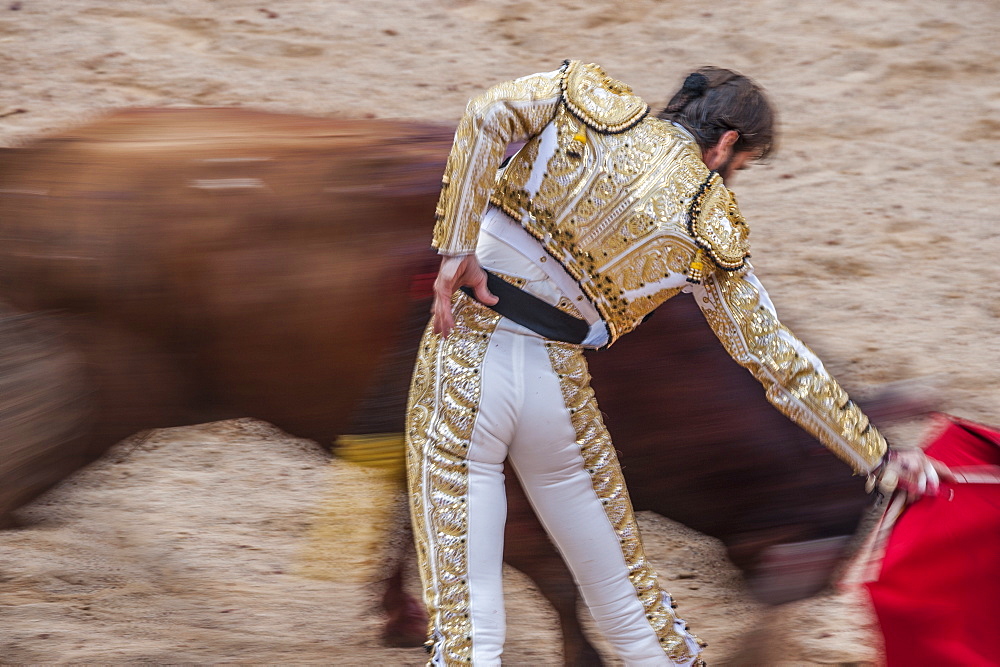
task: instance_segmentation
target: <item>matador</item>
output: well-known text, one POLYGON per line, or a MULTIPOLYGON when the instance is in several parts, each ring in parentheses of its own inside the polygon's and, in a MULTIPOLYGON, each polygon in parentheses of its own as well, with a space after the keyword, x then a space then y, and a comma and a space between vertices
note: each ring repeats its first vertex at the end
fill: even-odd
MULTIPOLYGON (((597 65, 567 60, 559 69, 502 83, 473 98, 458 126, 444 175, 432 244, 444 258, 435 286, 434 316, 421 341, 409 395, 406 429, 409 496, 425 604, 428 610, 430 665, 499 664, 506 631, 501 578, 506 502, 502 467, 508 458, 545 529, 568 564, 599 629, 625 664, 699 664, 702 644, 682 620, 645 555, 619 463, 590 386, 583 350, 610 346, 676 293, 691 292, 728 353, 763 383, 769 401, 863 475, 885 468, 888 444, 809 349, 783 325, 749 261, 748 226, 724 180, 772 148, 774 113, 763 91, 752 80, 729 70, 707 67, 690 74, 664 111, 654 116, 644 101, 597 65), (525 143, 504 163, 508 148, 525 143)), ((929 464, 918 462, 923 481, 934 476, 929 464)))

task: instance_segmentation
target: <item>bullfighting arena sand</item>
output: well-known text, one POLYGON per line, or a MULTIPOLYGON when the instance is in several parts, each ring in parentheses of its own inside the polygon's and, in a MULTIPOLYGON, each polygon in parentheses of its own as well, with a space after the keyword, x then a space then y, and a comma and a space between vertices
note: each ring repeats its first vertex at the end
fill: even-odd
MULTIPOLYGON (((492 82, 558 66, 565 57, 597 61, 657 106, 694 66, 709 63, 741 69, 765 84, 782 111, 781 149, 768 163, 740 174, 735 188, 753 229, 754 263, 786 322, 812 346, 850 390, 919 376, 935 378, 944 410, 992 424, 1000 422, 1000 78, 996 57, 1000 4, 978 0, 949 0, 703 3, 686 0, 420 0, 257 0, 115 0, 1 0, 0 5, 0 145, 13 146, 120 106, 235 105, 336 117, 390 117, 455 122, 467 98, 492 82)), ((316 446, 249 419, 155 432, 147 441, 128 442, 22 512, 30 527, 0 534, 0 663, 308 663, 402 665, 422 662, 422 650, 381 648, 374 587, 301 576, 302 551, 316 508, 342 474, 316 446)), ((748 598, 718 544, 658 516, 641 516, 649 551, 694 630, 711 644, 705 656, 711 664, 863 664, 877 659, 878 642, 871 616, 857 592, 839 592, 767 612, 748 598)), ((509 664, 556 664, 560 656, 554 618, 525 581, 511 572, 509 664)), ((898 441, 919 438, 923 423, 892 428, 898 441)))

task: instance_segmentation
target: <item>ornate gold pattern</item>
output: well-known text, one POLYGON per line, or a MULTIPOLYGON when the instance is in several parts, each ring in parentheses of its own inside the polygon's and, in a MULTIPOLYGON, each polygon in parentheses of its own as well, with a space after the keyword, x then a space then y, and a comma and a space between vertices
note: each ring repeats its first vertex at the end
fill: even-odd
POLYGON ((744 218, 740 213, 734 195, 723 186, 721 177, 714 171, 692 202, 689 218, 689 231, 700 248, 709 254, 717 266, 728 271, 734 271, 742 268, 749 254, 749 229, 744 218))
POLYGON ((511 275, 492 270, 490 271, 492 273, 506 282, 519 288, 523 288, 528 282, 526 278, 511 275))
POLYGON ((498 314, 460 293, 455 298, 455 327, 446 340, 434 334, 429 325, 420 344, 408 402, 406 433, 409 494, 416 549, 430 625, 430 645, 450 665, 471 663, 472 651, 466 542, 468 528, 467 515, 468 479, 466 453, 476 419, 481 393, 481 368, 492 332, 500 318, 498 314))
POLYGON ((570 299, 564 296, 562 296, 556 306, 556 308, 573 316, 579 319, 584 319, 582 315, 570 299))
POLYGON ((607 76, 599 66, 575 61, 554 72, 533 75, 496 86, 472 100, 457 130, 445 173, 432 245, 447 254, 474 253, 481 216, 488 200, 522 223, 575 278, 607 324, 612 342, 639 324, 651 311, 678 291, 678 276, 699 280, 708 270, 696 255, 700 247, 721 269, 737 270, 747 255, 747 229, 734 200, 717 178, 707 187, 710 174, 690 136, 664 121, 647 116, 648 107, 622 83, 607 76), (540 156, 541 132, 551 122, 555 123, 557 148, 551 155, 540 156), (529 139, 497 179, 494 175, 509 142, 529 139), (526 189, 534 174, 541 177, 537 191, 530 196, 526 189), (699 212, 689 226, 688 214, 693 207, 699 212))
MULTIPOLYGON (((632 126, 648 113, 649 107, 640 97, 631 94, 631 88, 625 84, 608 76, 602 68, 595 64, 583 64, 579 61, 567 61, 564 66, 566 70, 561 82, 564 103, 577 118, 590 127, 600 132, 621 132, 632 126)), ((586 135, 581 133, 581 140, 586 142, 586 135)))
POLYGON ((508 144, 537 135, 552 118, 561 100, 561 71, 538 74, 499 84, 471 100, 458 126, 443 178, 443 186, 436 213, 437 223, 434 230, 432 246, 447 254, 462 254, 475 252, 481 216, 486 209, 498 168, 508 144))
MULTIPOLYGON (((684 636, 679 633, 675 624, 679 620, 673 610, 670 596, 659 587, 656 573, 647 561, 621 469, 590 384, 590 378, 581 347, 569 344, 549 341, 546 346, 553 369, 559 376, 563 397, 571 418, 587 471, 591 477, 594 488, 619 539, 631 581, 646 612, 647 619, 656 633, 667 656, 676 663, 688 663, 699 656, 691 650, 684 636)), ((691 640, 698 642, 697 638, 691 635, 691 640)))
POLYGON ((715 272, 694 292, 707 320, 731 356, 750 371, 765 387, 768 400, 783 413, 809 432, 859 473, 867 473, 879 463, 887 448, 885 440, 837 382, 817 363, 815 355, 785 327, 780 323, 775 312, 762 300, 758 288, 742 273, 715 272))
MULTIPOLYGON (((575 115, 561 108, 555 118, 558 148, 545 163, 537 157, 539 139, 530 140, 499 179, 491 201, 530 231, 579 283, 608 326, 613 341, 639 324, 652 310, 679 291, 699 247, 687 228, 689 204, 710 175, 689 137, 669 123, 648 116, 626 132, 611 134, 591 133, 575 115), (540 188, 532 198, 524 190, 533 172, 544 171, 540 188), (587 132, 585 142, 579 141, 580 132, 587 132)), ((724 190, 712 189, 711 214, 716 215, 716 203, 724 190)), ((718 254, 723 261, 737 253, 722 249, 718 254)), ((721 238, 718 222, 707 228, 721 238)))

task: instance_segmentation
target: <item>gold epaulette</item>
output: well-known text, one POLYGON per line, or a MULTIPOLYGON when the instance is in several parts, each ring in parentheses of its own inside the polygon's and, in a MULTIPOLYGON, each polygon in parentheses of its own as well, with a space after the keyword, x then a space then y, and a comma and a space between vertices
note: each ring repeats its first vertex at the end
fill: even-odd
POLYGON ((642 120, 648 113, 649 107, 642 99, 633 94, 629 86, 608 76, 601 67, 595 64, 584 64, 580 61, 565 61, 561 83, 563 102, 573 115, 589 127, 601 133, 617 133, 627 130, 642 120))
MULTIPOLYGON (((696 193, 691 202, 688 221, 689 233, 698 246, 719 268, 729 271, 742 270, 749 255, 749 227, 739 211, 735 197, 722 183, 721 177, 713 171, 696 193)), ((700 271, 692 271, 692 282, 700 282, 700 271)))

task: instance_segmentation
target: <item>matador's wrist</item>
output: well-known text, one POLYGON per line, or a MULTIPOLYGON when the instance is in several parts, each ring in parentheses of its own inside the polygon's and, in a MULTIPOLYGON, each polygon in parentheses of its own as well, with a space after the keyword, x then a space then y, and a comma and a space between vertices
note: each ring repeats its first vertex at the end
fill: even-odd
MULTIPOLYGON (((896 456, 896 452, 891 447, 887 447, 886 451, 879 463, 868 473, 865 487, 867 493, 871 494, 876 491, 883 492, 887 491, 883 482, 889 483, 891 481, 885 478, 886 472, 889 462, 896 456)), ((892 486, 895 487, 895 480, 891 480, 892 486)))

